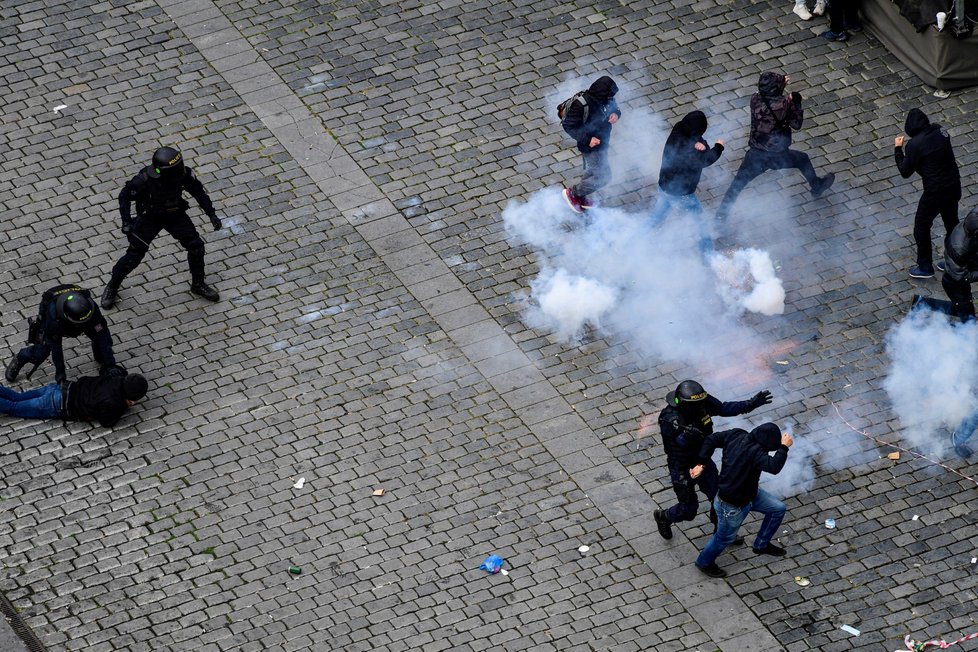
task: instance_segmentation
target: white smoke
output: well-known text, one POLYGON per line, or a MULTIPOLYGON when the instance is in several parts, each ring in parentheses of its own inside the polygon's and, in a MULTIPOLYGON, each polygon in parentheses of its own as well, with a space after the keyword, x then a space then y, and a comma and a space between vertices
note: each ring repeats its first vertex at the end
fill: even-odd
POLYGON ((615 303, 618 297, 615 289, 590 278, 573 274, 564 269, 558 269, 541 275, 531 283, 531 290, 538 303, 536 308, 531 307, 527 322, 549 328, 562 340, 579 339, 586 322, 599 327, 601 318, 615 303))
POLYGON ((814 486, 815 480, 814 458, 820 451, 819 446, 808 438, 794 434, 794 427, 786 424, 781 430, 793 435, 794 440, 793 444, 789 449, 785 465, 777 475, 762 473, 761 478, 761 487, 775 495, 783 498, 807 492, 814 486))
POLYGON ((785 292, 780 280, 776 275, 770 256, 767 252, 751 248, 734 251, 730 254, 717 253, 711 257, 710 262, 712 268, 722 282, 718 287, 719 292, 727 301, 729 305, 738 306, 746 310, 770 316, 784 313, 785 292))
POLYGON ((965 324, 951 323, 945 315, 928 310, 919 310, 912 313, 889 332, 886 341, 886 350, 891 362, 884 386, 902 426, 902 437, 926 453, 937 453, 946 446, 947 432, 978 407, 976 392, 978 385, 978 326, 973 322, 965 324))

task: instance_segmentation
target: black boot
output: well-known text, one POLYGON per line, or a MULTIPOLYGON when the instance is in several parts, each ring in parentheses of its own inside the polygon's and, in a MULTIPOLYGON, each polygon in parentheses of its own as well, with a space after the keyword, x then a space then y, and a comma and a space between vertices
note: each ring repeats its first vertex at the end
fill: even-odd
POLYGON ((196 281, 191 284, 191 292, 209 301, 215 302, 219 301, 219 293, 202 280, 200 281, 196 281))
POLYGON ((655 510, 653 514, 660 536, 664 539, 668 540, 672 538, 673 534, 672 535, 671 525, 664 510, 655 510))
POLYGON ((101 302, 100 304, 103 309, 110 309, 115 305, 119 288, 119 283, 111 280, 106 286, 101 297, 101 302))
POLYGON ((6 366, 5 377, 8 383, 14 383, 19 372, 25 363, 21 362, 18 356, 16 354, 8 365, 6 366))

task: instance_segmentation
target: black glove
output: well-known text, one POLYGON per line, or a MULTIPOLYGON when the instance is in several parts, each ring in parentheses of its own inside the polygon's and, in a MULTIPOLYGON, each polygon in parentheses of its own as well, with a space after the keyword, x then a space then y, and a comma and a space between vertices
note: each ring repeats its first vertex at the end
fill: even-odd
POLYGON ((128 373, 121 365, 103 365, 100 369, 100 376, 121 378, 125 377, 128 373))
POLYGON ((132 220, 123 220, 121 230, 123 234, 127 236, 132 230, 134 223, 132 220))
POLYGON ((60 385, 65 383, 66 381, 66 374, 64 373, 56 373, 55 379, 56 383, 60 385))
POLYGON ((219 231, 222 227, 222 222, 220 218, 216 214, 210 216, 210 221, 212 225, 214 231, 219 231))
POLYGON ((771 403, 772 399, 772 395, 770 391, 764 390, 757 393, 748 401, 751 411, 754 410, 763 405, 771 403))
POLYGON ((802 102, 802 97, 800 93, 794 90, 791 94, 792 103, 793 102, 797 108, 801 108, 802 102))

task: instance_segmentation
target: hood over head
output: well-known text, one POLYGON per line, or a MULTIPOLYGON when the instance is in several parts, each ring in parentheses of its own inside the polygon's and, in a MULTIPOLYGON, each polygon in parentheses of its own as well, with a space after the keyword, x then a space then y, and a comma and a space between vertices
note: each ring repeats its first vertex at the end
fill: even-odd
POLYGON ((907 116, 904 130, 906 134, 912 137, 917 135, 926 129, 931 124, 926 115, 918 107, 910 110, 907 116))
POLYGON ((772 423, 766 423, 753 429, 750 433, 751 440, 759 444, 765 451, 774 451, 778 449, 781 443, 781 431, 779 427, 772 423))
POLYGON ((783 94, 786 84, 786 77, 782 74, 770 71, 761 73, 758 83, 758 90, 761 95, 767 97, 779 97, 783 94))
POLYGON ((978 208, 973 208, 962 221, 964 225, 964 230, 973 236, 978 232, 978 208))
POLYGON ((703 112, 697 110, 689 113, 674 127, 674 131, 685 136, 692 138, 698 138, 704 135, 708 125, 707 118, 703 112))
POLYGON ((592 83, 588 90, 588 94, 596 100, 602 102, 607 102, 613 98, 618 91, 618 86, 610 76, 603 76, 592 83))

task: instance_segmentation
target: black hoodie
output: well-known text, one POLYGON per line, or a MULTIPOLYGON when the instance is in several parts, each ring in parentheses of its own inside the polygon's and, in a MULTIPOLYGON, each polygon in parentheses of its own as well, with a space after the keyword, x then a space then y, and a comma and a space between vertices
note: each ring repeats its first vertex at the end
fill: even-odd
POLYGON ((615 114, 620 117, 621 113, 614 98, 618 91, 616 83, 608 76, 602 76, 592 84, 584 94, 588 107, 587 121, 583 121, 584 107, 576 102, 572 103, 563 117, 562 125, 566 132, 576 140, 579 151, 585 153, 608 148, 612 125, 607 121, 610 115, 615 114), (596 147, 592 148, 589 143, 594 136, 602 142, 596 147))
POLYGON ((945 264, 945 278, 957 282, 978 282, 978 209, 973 209, 948 235, 945 242, 945 252, 944 256, 945 264))
POLYGON ((718 495, 721 500, 731 505, 742 507, 751 502, 757 495, 760 475, 762 471, 772 474, 778 474, 784 466, 787 458, 788 448, 780 443, 781 437, 780 429, 774 423, 766 423, 749 432, 741 429, 735 429, 711 433, 704 441, 699 454, 701 463, 707 463, 716 448, 723 448, 718 495), (769 451, 777 451, 773 456, 769 455, 769 451))
POLYGON ((694 193, 701 178, 702 169, 716 162, 724 149, 718 142, 711 150, 702 136, 707 128, 707 120, 702 111, 694 111, 687 114, 672 130, 665 144, 658 186, 664 191, 672 195, 688 195, 694 193), (702 151, 696 149, 697 142, 705 147, 702 151))
POLYGON ((920 109, 914 108, 909 111, 905 125, 905 132, 911 139, 902 147, 895 147, 895 159, 899 170, 903 178, 908 178, 916 172, 920 174, 925 194, 937 193, 955 195, 954 199, 960 199, 961 193, 960 175, 951 145, 948 132, 939 124, 931 124, 928 118, 920 109))

